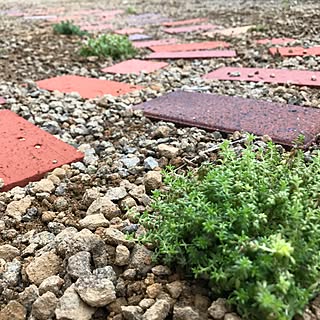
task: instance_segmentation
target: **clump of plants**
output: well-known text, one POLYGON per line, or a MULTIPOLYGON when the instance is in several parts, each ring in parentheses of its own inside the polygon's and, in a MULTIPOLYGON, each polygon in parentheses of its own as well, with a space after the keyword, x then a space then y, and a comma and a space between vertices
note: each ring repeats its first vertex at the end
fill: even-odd
POLYGON ((114 59, 123 59, 133 57, 137 52, 131 41, 125 36, 114 34, 105 34, 96 38, 92 38, 88 39, 86 43, 85 43, 80 50, 80 55, 85 56, 112 57, 114 59))
POLYGON ((247 146, 239 157, 227 142, 223 143, 217 164, 205 164, 196 172, 179 175, 171 169, 165 173, 165 183, 169 191, 156 191, 154 195, 153 212, 142 215, 141 222, 149 229, 143 241, 154 243, 156 250, 156 257, 166 263, 181 266, 196 276, 210 280, 213 293, 216 297, 225 296, 244 319, 286 320, 301 312, 310 299, 319 292, 320 262, 320 154, 315 155, 311 161, 305 162, 303 151, 296 149, 289 153, 281 154, 275 144, 270 142, 267 147, 258 149, 253 142, 254 137, 250 136, 247 146))
POLYGON ((71 21, 66 20, 68 21, 63 21, 59 23, 54 25, 53 28, 54 32, 58 34, 68 35, 72 35, 83 36, 89 34, 85 31, 81 30, 79 26, 76 25, 71 21))

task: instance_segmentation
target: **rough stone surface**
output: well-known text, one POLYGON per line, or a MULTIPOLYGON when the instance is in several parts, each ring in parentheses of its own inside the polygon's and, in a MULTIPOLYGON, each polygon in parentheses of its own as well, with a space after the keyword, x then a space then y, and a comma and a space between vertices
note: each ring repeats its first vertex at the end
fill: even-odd
POLYGON ((170 309, 170 304, 165 300, 159 300, 153 304, 144 314, 142 319, 145 320, 162 320, 166 319, 170 309))
POLYGON ((37 319, 42 320, 46 320, 50 318, 54 315, 55 310, 58 303, 58 299, 55 295, 55 294, 49 291, 40 296, 33 304, 32 309, 32 315, 37 319))
POLYGON ((0 319, 3 320, 25 320, 27 315, 27 310, 21 304, 16 301, 10 301, 0 312, 0 319))
POLYGON ((67 271, 70 276, 74 279, 78 279, 79 277, 83 277, 91 275, 91 255, 89 252, 85 251, 80 251, 68 259, 67 271))

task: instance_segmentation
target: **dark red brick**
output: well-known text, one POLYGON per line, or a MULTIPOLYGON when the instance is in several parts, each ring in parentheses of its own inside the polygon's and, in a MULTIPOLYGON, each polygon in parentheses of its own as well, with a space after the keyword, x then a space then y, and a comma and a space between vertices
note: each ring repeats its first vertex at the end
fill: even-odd
POLYGON ((270 44, 277 45, 289 43, 295 41, 295 39, 289 38, 272 38, 270 39, 264 39, 256 40, 255 42, 258 44, 270 44))
POLYGON ((161 45, 174 44, 178 42, 179 40, 175 38, 172 38, 168 39, 164 39, 148 41, 137 41, 133 42, 133 45, 137 48, 146 48, 148 47, 161 45))
POLYGON ((274 69, 252 68, 223 67, 211 72, 203 77, 207 79, 223 80, 238 81, 261 82, 272 83, 284 84, 288 84, 304 86, 320 87, 320 71, 291 70, 285 69, 274 69))
POLYGON ((301 56, 312 56, 310 55, 319 56, 320 54, 320 46, 316 46, 318 47, 305 48, 301 47, 288 47, 274 48, 270 48, 269 50, 271 54, 276 55, 274 54, 279 54, 284 57, 301 56))
POLYGON ((38 80, 37 84, 39 88, 51 91, 56 90, 65 93, 77 92, 84 98, 94 98, 102 96, 108 94, 115 96, 119 96, 133 91, 142 89, 144 87, 130 85, 130 84, 113 81, 82 77, 81 76, 65 75, 67 76, 62 76, 39 81, 38 80))
POLYGON ((203 51, 171 52, 156 52, 152 53, 145 58, 148 59, 197 59, 218 58, 236 57, 236 52, 232 50, 203 50, 203 51))
POLYGON ((32 181, 36 181, 43 177, 48 172, 56 168, 69 163, 82 160, 83 154, 71 146, 58 139, 8 110, 2 110, 0 113, 0 176, 4 181, 5 184, 1 191, 7 191, 16 186, 23 186, 32 181))
POLYGON ((192 32, 201 31, 205 31, 214 29, 218 27, 217 25, 207 24, 203 24, 205 25, 196 25, 184 27, 168 28, 164 28, 163 31, 169 34, 187 33, 192 32))
POLYGON ((139 109, 143 110, 146 116, 152 118, 189 126, 195 126, 210 130, 217 130, 228 133, 236 131, 243 131, 252 133, 259 136, 266 135, 270 136, 274 141, 282 144, 291 146, 293 141, 298 138, 301 134, 305 136, 305 146, 309 145, 320 132, 320 109, 274 103, 258 100, 239 98, 241 97, 222 96, 211 94, 197 93, 178 91, 135 106, 134 109, 139 109))
POLYGON ((246 26, 230 28, 222 29, 217 29, 213 31, 207 33, 204 35, 211 37, 215 37, 217 34, 232 37, 236 37, 247 32, 255 26, 250 25, 252 26, 246 26))
POLYGON ((144 29, 140 28, 127 28, 123 29, 115 30, 114 32, 117 34, 123 35, 127 35, 139 33, 143 33, 144 31, 144 29))

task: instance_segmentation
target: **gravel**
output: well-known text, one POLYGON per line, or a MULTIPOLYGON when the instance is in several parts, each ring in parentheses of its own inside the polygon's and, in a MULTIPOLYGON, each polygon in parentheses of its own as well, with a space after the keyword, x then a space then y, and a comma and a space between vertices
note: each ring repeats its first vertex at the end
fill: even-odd
MULTIPOLYGON (((152 249, 131 240, 146 232, 136 218, 150 208, 152 190, 163 189, 161 169, 173 164, 180 172, 197 167, 203 162, 214 161, 221 142, 228 138, 236 150, 241 150, 247 134, 239 132, 226 135, 219 132, 209 132, 193 127, 178 127, 172 123, 160 121, 154 122, 144 117, 140 111, 132 111, 132 106, 176 90, 223 94, 316 107, 320 106, 319 89, 271 84, 203 80, 201 76, 221 66, 263 67, 319 70, 320 57, 276 59, 269 55, 265 46, 256 46, 254 39, 270 37, 294 37, 296 45, 311 46, 320 44, 317 1, 291 1, 291 7, 279 1, 232 1, 232 6, 224 1, 187 1, 182 8, 179 1, 152 0, 139 5, 133 0, 121 3, 115 0, 108 2, 109 8, 121 8, 134 7, 138 14, 154 12, 162 15, 155 19, 169 20, 208 16, 210 22, 228 27, 255 24, 259 26, 256 30, 235 39, 217 35, 216 40, 227 40, 237 49, 239 56, 231 59, 222 59, 183 61, 171 61, 170 66, 152 74, 126 75, 108 75, 99 70, 116 62, 111 59, 80 58, 77 52, 79 39, 52 34, 52 28, 37 20, 32 21, 0 16, 1 47, 0 54, 0 95, 7 99, 7 104, 0 107, 9 109, 85 153, 84 161, 62 166, 50 173, 46 177, 23 188, 17 187, 0 195, 0 319, 61 319, 80 320, 101 319, 116 320, 213 319, 236 320, 240 317, 227 306, 224 299, 211 295, 208 283, 189 279, 185 274, 175 268, 156 264, 152 259, 152 249), (119 97, 105 96, 99 99, 85 100, 73 93, 69 94, 39 90, 34 81, 64 74, 72 74, 119 81, 145 86, 144 90, 119 97)), ((320 319, 316 314, 320 304, 317 299, 307 308, 304 319, 320 319)), ((134 24, 135 17, 124 14, 123 18, 112 21, 118 29, 134 24)), ((208 40, 200 33, 177 35, 185 42, 208 40)), ((82 1, 69 1, 66 5, 69 12, 93 5, 82 1)), ((145 25, 146 33, 157 39, 166 35, 154 25, 145 25)), ((61 7, 61 2, 37 0, 37 7, 61 7)), ((0 1, 2 9, 17 8, 13 2, 0 1)), ((315 142, 306 152, 307 157, 320 145, 315 142)), ((35 5, 25 3, 18 6, 27 9, 35 5)), ((255 142, 258 146, 264 143, 264 137, 255 142)), ((140 19, 139 24, 144 24, 149 17, 140 19)), ((142 49, 141 56, 148 51, 142 49)))

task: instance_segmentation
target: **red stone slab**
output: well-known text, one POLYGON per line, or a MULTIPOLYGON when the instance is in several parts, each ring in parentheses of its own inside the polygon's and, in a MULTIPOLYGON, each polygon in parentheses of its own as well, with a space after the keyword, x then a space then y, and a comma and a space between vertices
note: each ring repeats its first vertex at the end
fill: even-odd
POLYGON ((140 28, 127 28, 123 29, 115 30, 114 32, 117 34, 123 35, 127 35, 139 33, 143 33, 144 31, 144 29, 140 28))
POLYGON ((206 18, 194 18, 196 19, 183 20, 171 22, 165 22, 161 24, 164 26, 169 27, 173 27, 187 25, 198 23, 205 22, 209 20, 206 18))
POLYGON ((131 59, 103 69, 101 71, 108 73, 131 74, 138 74, 142 71, 149 73, 153 72, 161 68, 165 68, 168 64, 164 62, 158 62, 141 60, 135 59, 131 59))
POLYGON ((88 99, 102 96, 108 94, 115 96, 119 96, 133 91, 142 89, 144 87, 130 85, 130 84, 113 81, 97 79, 71 75, 64 75, 66 76, 61 76, 44 80, 38 81, 37 84, 39 88, 51 91, 56 90, 65 93, 77 92, 84 98, 88 98, 88 99))
POLYGON ((0 97, 0 105, 7 103, 6 102, 6 100, 2 97, 0 97))
POLYGON ((137 41, 133 42, 133 45, 137 48, 146 48, 148 47, 161 45, 174 44, 178 42, 179 40, 175 38, 172 38, 168 39, 164 39, 149 41, 137 41))
POLYGON ((259 82, 274 83, 283 84, 288 84, 304 86, 320 87, 320 71, 291 70, 285 69, 273 69, 249 68, 223 67, 209 73, 203 77, 207 79, 226 80, 242 81, 259 82))
POLYGON ((156 52, 149 54, 151 55, 146 56, 146 59, 197 59, 218 58, 223 58, 236 57, 236 52, 233 50, 205 50, 201 51, 196 51, 168 52, 156 52))
POLYGON ((200 31, 205 31, 217 28, 219 26, 210 24, 205 24, 203 25, 197 25, 185 27, 168 28, 164 28, 163 31, 169 34, 187 33, 191 32, 200 31))
POLYGON ((270 39, 261 39, 254 41, 258 44, 262 44, 262 45, 266 44, 279 45, 289 43, 295 41, 295 39, 289 38, 274 38, 270 39))
POLYGON ((221 41, 211 41, 209 42, 188 43, 184 44, 168 45, 163 45, 151 46, 149 47, 152 51, 157 52, 173 52, 186 51, 207 50, 219 48, 227 48, 230 46, 228 43, 221 41))
POLYGON ((108 30, 112 30, 113 26, 110 24, 104 24, 102 25, 81 25, 81 29, 87 31, 99 31, 108 30))
POLYGON ((134 109, 142 109, 147 117, 167 121, 171 121, 179 124, 198 127, 210 130, 218 130, 229 133, 236 131, 244 131, 252 133, 259 136, 266 135, 270 136, 274 141, 285 145, 289 145, 302 134, 305 138, 305 145, 309 145, 320 132, 320 109, 297 106, 236 97, 199 93, 178 91, 169 94, 135 106, 134 109))
POLYGON ((40 179, 48 172, 56 168, 69 163, 82 160, 83 154, 71 146, 56 138, 50 134, 27 121, 9 110, 1 110, 0 115, 0 176, 4 181, 4 186, 0 191, 7 191, 16 186, 23 186, 32 181, 36 181, 40 179))
POLYGON ((233 35, 235 37, 248 32, 248 31, 254 27, 255 26, 251 25, 249 26, 235 27, 233 28, 219 29, 209 32, 205 34, 206 36, 213 37, 217 34, 228 36, 232 37, 233 35))
POLYGON ((299 47, 292 47, 270 48, 269 50, 272 55, 279 54, 283 57, 302 56, 311 56, 311 55, 315 56, 319 56, 320 54, 320 46, 316 46, 316 47, 307 48, 299 47))
POLYGON ((94 13, 95 16, 108 17, 114 17, 123 13, 124 13, 124 10, 118 9, 120 10, 115 9, 117 10, 101 11, 97 13, 94 13))

